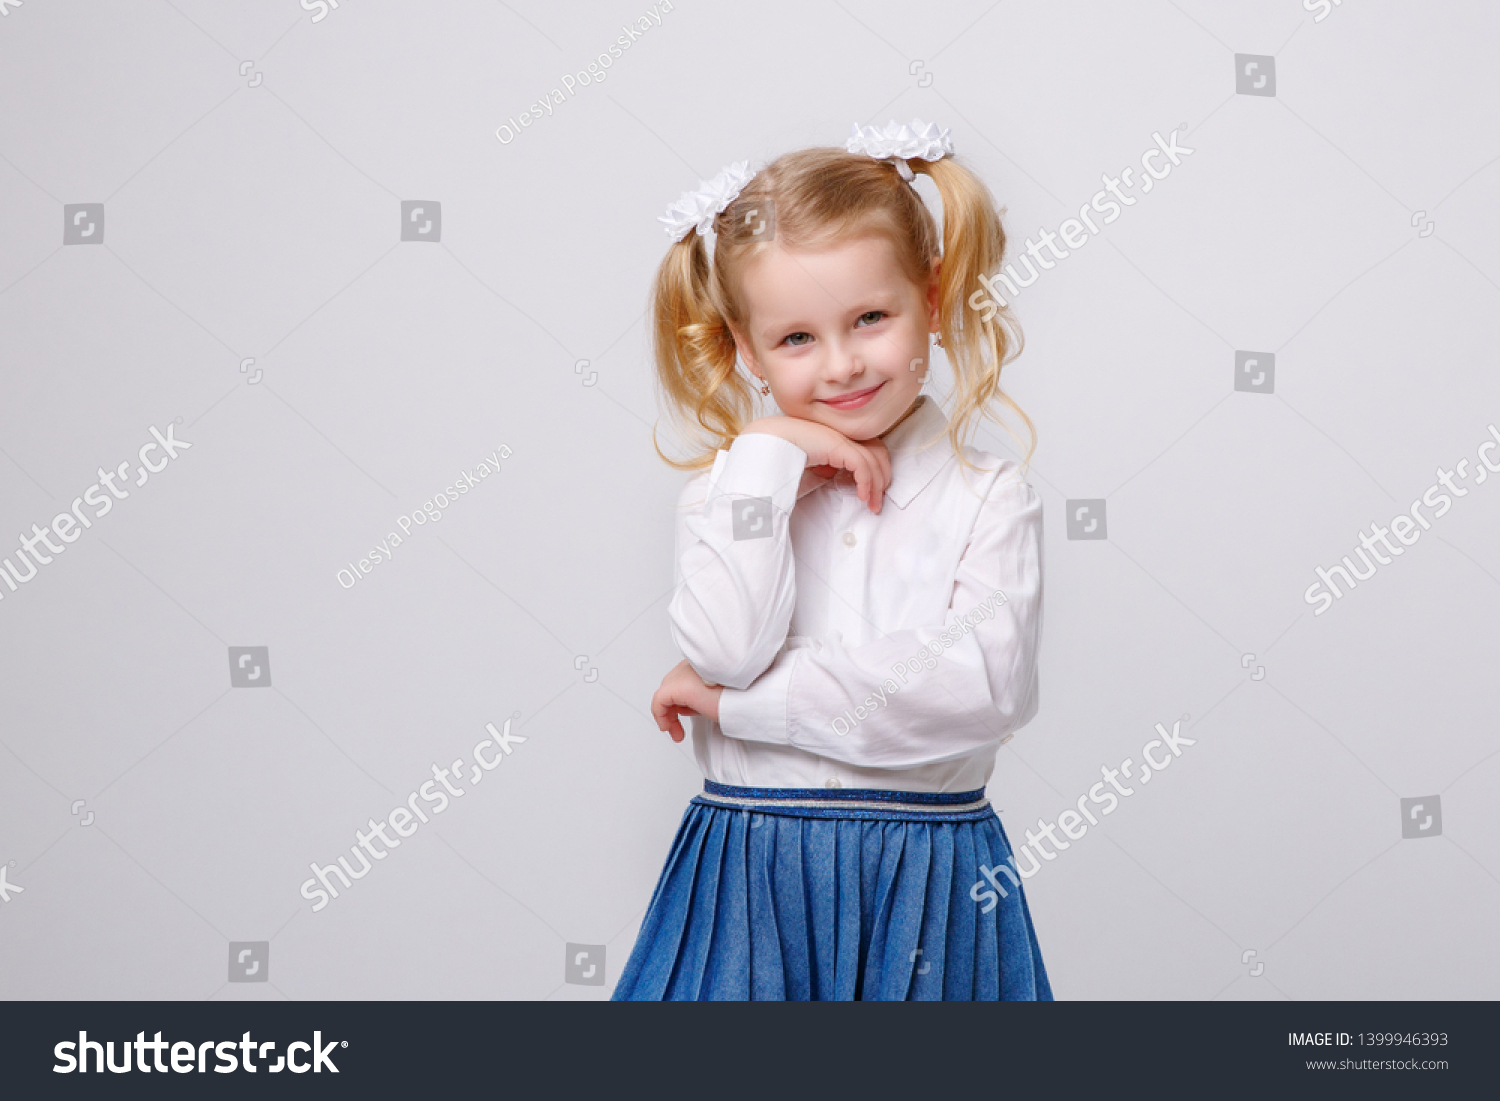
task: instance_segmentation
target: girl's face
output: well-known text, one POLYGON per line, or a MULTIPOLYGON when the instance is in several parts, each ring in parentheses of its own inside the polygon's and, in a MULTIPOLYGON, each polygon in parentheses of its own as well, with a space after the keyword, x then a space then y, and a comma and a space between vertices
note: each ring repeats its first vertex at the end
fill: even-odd
POLYGON ((930 334, 939 330, 937 263, 926 288, 914 286, 899 267, 890 242, 879 236, 862 236, 820 252, 788 251, 774 243, 754 260, 744 275, 742 287, 749 320, 749 333, 733 333, 739 352, 754 374, 769 384, 773 398, 784 414, 825 424, 854 441, 880 437, 908 411, 921 390, 930 359, 930 334))

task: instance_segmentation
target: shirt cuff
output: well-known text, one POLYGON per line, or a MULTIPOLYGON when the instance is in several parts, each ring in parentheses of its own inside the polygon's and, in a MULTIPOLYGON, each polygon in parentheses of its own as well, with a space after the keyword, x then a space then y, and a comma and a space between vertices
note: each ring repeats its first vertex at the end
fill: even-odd
POLYGON ((719 699, 719 726, 725 737, 783 745, 791 744, 788 717, 789 686, 796 653, 795 649, 782 652, 760 676, 745 689, 724 688, 719 699))
POLYGON ((769 497, 775 510, 782 515, 790 513, 797 501, 797 495, 808 458, 805 451, 781 437, 765 433, 746 433, 735 439, 718 469, 717 477, 710 489, 710 495, 717 493, 756 497, 769 497))

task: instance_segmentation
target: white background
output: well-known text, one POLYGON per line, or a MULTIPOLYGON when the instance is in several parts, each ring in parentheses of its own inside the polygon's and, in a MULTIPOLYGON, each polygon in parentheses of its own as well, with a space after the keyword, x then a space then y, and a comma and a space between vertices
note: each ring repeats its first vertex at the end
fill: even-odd
MULTIPOLYGON (((655 457, 650 432, 660 417, 643 316, 666 204, 731 161, 844 142, 852 122, 936 120, 1004 206, 1013 248, 1066 218, 1174 126, 1193 155, 1016 301, 1028 345, 1005 384, 1041 429, 1031 479, 1046 501, 1046 602, 1039 716, 1000 752, 990 792, 1015 842, 1180 717, 1196 745, 1025 886, 1058 998, 1495 998, 1500 990, 1495 657, 1500 626, 1500 484, 1474 487, 1404 555, 1317 618, 1301 594, 1373 521, 1388 522, 1500 423, 1497 332, 1500 10, 1348 0, 1320 22, 1297 1, 676 4, 608 70, 505 145, 494 135, 648 13, 647 4, 347 0, 316 23, 296 2, 25 0, 0 21, 0 534, 43 524, 170 422, 192 446, 0 605, 0 863, 19 892, 0 904, 0 996, 8 998, 603 998, 613 988, 698 775, 690 755, 653 727, 647 702, 676 655, 667 630, 673 505, 684 478, 655 457), (318 914, 297 888, 430 775, 514 714, 525 743, 485 780, 318 914), (504 467, 346 591, 336 573, 502 443, 504 467), (229 941, 271 941, 267 983, 226 983, 229 941), (1441 795, 1442 836, 1402 841, 1400 798, 1441 795), (1067 540, 1064 501, 1106 498, 1108 540, 1067 540), (271 688, 230 688, 228 647, 268 646, 271 688), (1235 350, 1275 352, 1274 394, 1234 391, 1235 350), (64 205, 105 204, 102 246, 62 245, 64 205), (1235 53, 1275 55, 1275 97, 1235 94, 1235 53), (566 943, 606 945, 606 986, 565 983, 566 943), (441 203, 441 242, 400 242, 401 200, 441 203)), ((981 431, 978 447, 1014 454, 1004 432, 981 431)), ((927 386, 941 400, 952 378, 941 363, 927 386)))

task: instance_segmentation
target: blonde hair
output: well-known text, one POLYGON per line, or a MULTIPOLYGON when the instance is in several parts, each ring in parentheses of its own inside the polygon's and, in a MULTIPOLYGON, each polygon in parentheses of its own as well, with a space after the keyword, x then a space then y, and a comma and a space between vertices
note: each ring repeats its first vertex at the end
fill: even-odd
POLYGON ((759 172, 714 221, 715 245, 711 259, 702 236, 692 229, 669 249, 658 270, 651 295, 655 366, 674 418, 695 423, 707 450, 685 461, 673 461, 652 438, 659 457, 677 470, 700 470, 712 464, 715 450, 728 447, 748 423, 755 404, 751 381, 736 369, 737 353, 731 329, 749 330, 740 281, 749 261, 771 243, 750 225, 773 211, 773 240, 791 250, 818 250, 861 235, 883 236, 892 243, 899 265, 917 288, 927 288, 933 262, 940 258, 939 307, 942 344, 955 373, 955 402, 948 433, 956 457, 972 470, 963 450, 976 412, 1014 433, 989 407, 996 399, 1020 416, 1031 438, 1022 467, 1028 465, 1036 446, 1036 430, 1029 417, 1000 387, 1001 369, 1025 347, 1020 327, 1006 306, 982 315, 964 305, 981 274, 999 270, 1007 240, 990 192, 972 171, 948 156, 936 161, 907 160, 911 170, 931 177, 943 202, 943 238, 927 205, 891 164, 833 146, 786 153, 759 172))

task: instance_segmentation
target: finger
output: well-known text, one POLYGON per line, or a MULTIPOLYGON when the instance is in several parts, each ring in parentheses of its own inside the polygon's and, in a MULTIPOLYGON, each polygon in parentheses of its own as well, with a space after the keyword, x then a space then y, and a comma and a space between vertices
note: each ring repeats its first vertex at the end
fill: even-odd
POLYGON ((861 498, 872 513, 878 514, 883 497, 882 477, 877 461, 869 449, 861 449, 860 468, 856 475, 861 488, 861 498))
POLYGON ((884 487, 888 489, 893 479, 893 462, 888 448, 883 441, 879 441, 880 445, 876 452, 884 473, 884 487))
POLYGON ((872 512, 878 515, 883 504, 883 496, 887 479, 877 455, 872 452, 867 452, 870 472, 870 505, 872 512))
POLYGON ((651 710, 659 728, 664 731, 668 729, 668 724, 676 722, 677 716, 681 714, 698 715, 697 711, 675 702, 673 696, 665 692, 660 692, 653 698, 651 710))
POLYGON ((860 455, 849 455, 849 471, 853 476, 853 486, 859 497, 859 504, 870 505, 870 469, 867 464, 868 460, 860 455))
POLYGON ((681 714, 697 716, 699 713, 691 708, 681 705, 673 705, 670 709, 670 722, 673 740, 680 743, 685 737, 685 731, 680 719, 681 714))
POLYGON ((855 474, 861 500, 873 511, 875 507, 875 492, 876 488, 873 461, 866 449, 860 448, 857 457, 857 463, 855 474))
POLYGON ((883 440, 875 439, 868 442, 868 448, 878 473, 877 498, 883 498, 884 493, 889 487, 893 479, 893 471, 891 457, 888 449, 883 440))

